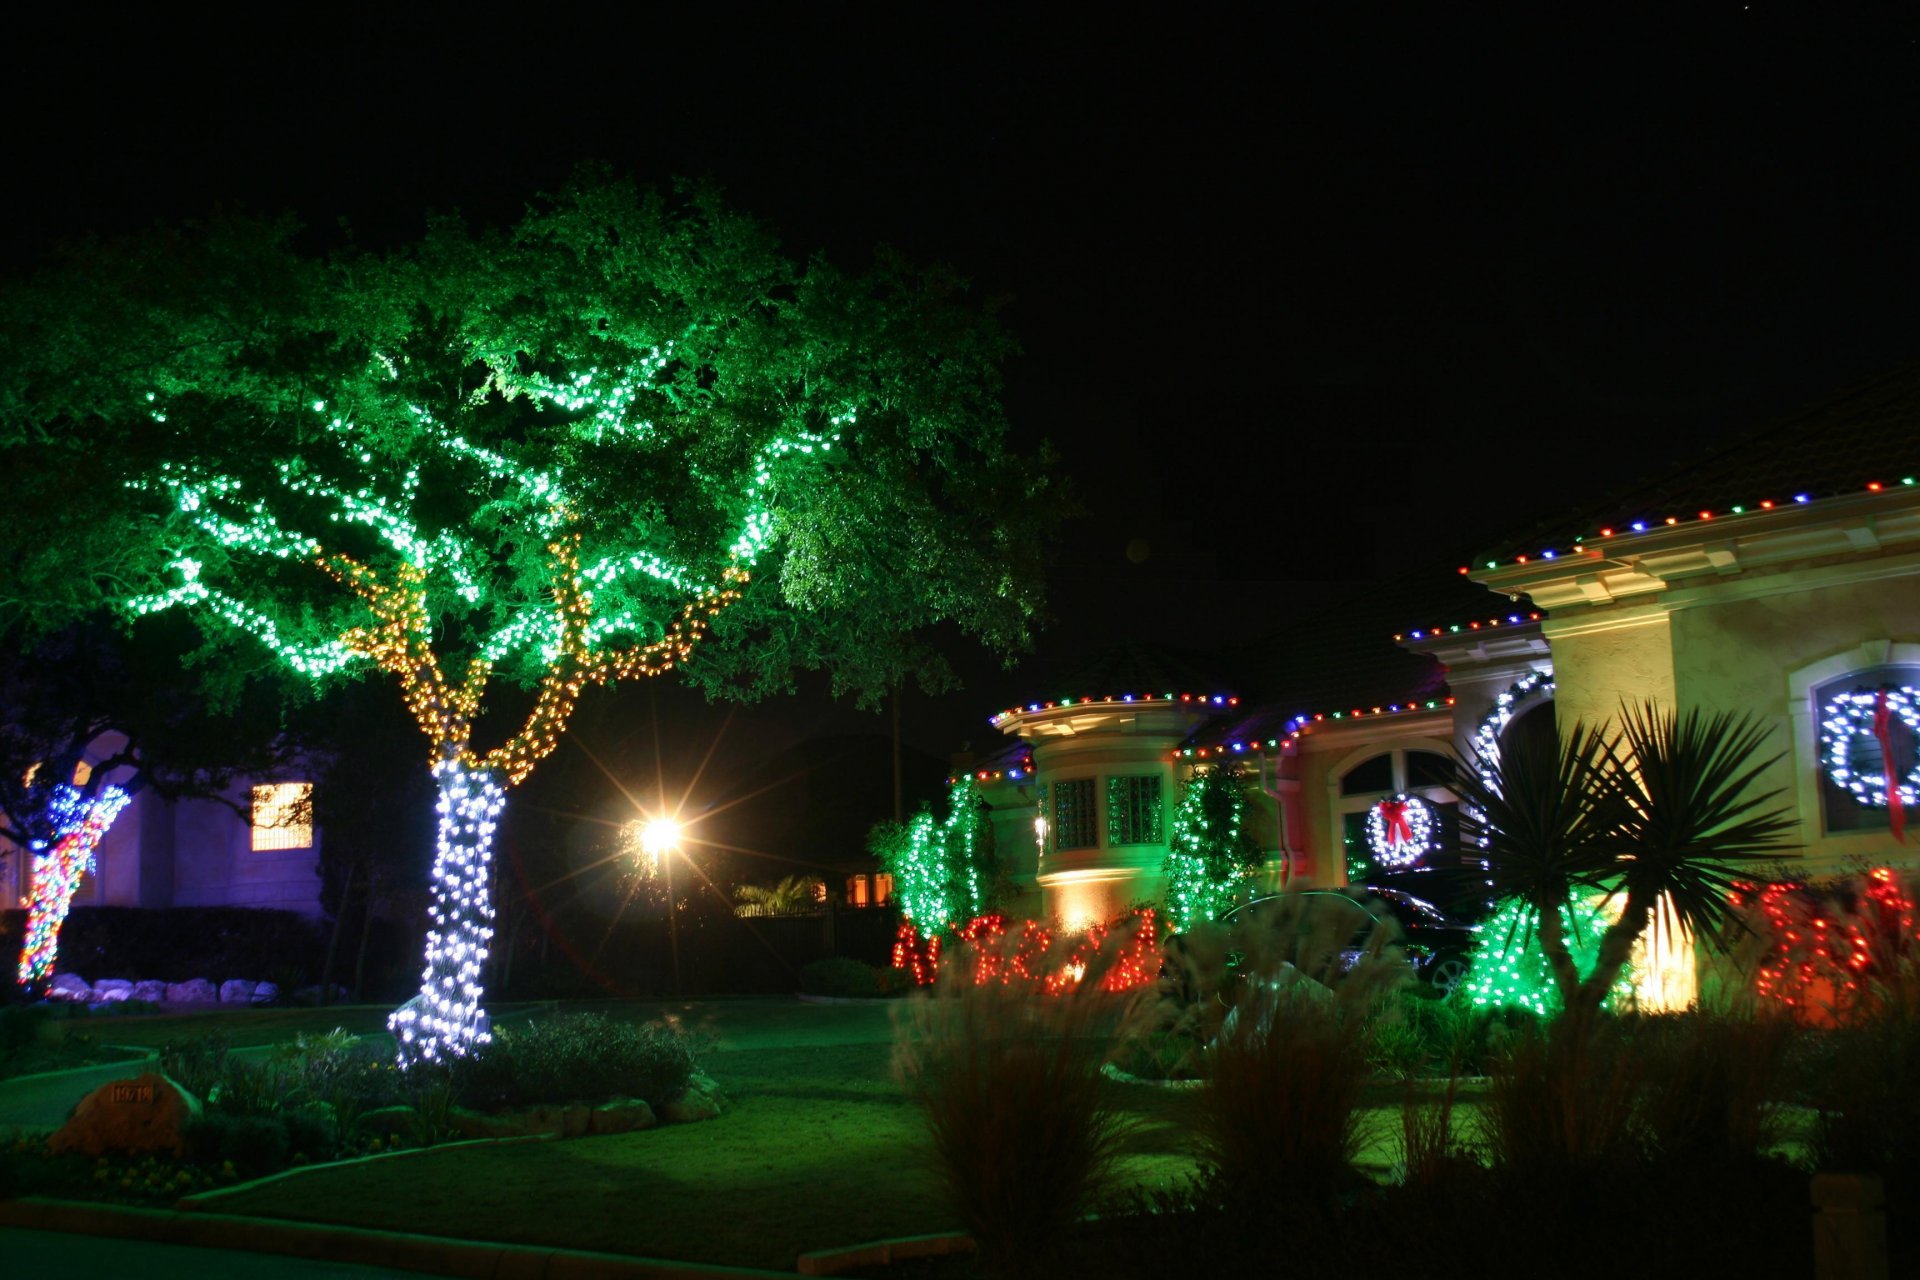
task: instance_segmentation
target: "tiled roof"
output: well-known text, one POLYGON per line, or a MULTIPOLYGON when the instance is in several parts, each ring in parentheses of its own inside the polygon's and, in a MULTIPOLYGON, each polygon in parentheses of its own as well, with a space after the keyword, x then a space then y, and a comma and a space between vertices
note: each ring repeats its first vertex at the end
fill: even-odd
POLYGON ((1515 532, 1473 559, 1474 569, 1550 552, 1558 554, 1604 530, 1631 531, 1636 522, 1650 528, 1757 511, 1763 503, 1775 505, 1867 492, 1876 485, 1890 487, 1920 479, 1920 361, 1914 361, 1788 415, 1765 427, 1730 438, 1676 466, 1662 469, 1599 498, 1581 502, 1551 518, 1515 532))

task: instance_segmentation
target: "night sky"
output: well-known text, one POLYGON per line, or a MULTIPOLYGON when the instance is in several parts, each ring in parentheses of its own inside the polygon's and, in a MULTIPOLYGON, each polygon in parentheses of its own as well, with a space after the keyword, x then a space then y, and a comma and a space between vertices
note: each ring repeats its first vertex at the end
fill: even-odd
MULTIPOLYGON (((973 689, 907 705, 909 738, 929 753, 992 745, 984 717, 1017 696, 1075 693, 1046 683, 1103 641, 1127 635, 1206 648, 1302 618, 1424 565, 1448 574, 1467 549, 1920 352, 1920 19, 1900 5, 1834 15, 1717 3, 1622 18, 1593 7, 1363 9, 1337 29, 1291 5, 1262 20, 1164 7, 1043 19, 960 9, 697 6, 598 21, 535 5, 503 13, 296 6, 212 22, 185 10, 78 10, 15 19, 2 58, 13 222, 4 264, 28 267, 53 239, 232 207, 294 211, 323 237, 343 218, 370 244, 410 239, 431 208, 502 220, 587 157, 649 179, 709 175, 801 251, 857 262, 878 241, 954 264, 1005 310, 1025 353, 1010 371, 1008 406, 1020 432, 1056 442, 1090 509, 1067 540, 1039 659, 1011 678, 961 654, 973 689)), ((742 717, 785 745, 817 732, 884 728, 809 697, 742 717)), ((678 709, 697 727, 720 714, 678 709)))

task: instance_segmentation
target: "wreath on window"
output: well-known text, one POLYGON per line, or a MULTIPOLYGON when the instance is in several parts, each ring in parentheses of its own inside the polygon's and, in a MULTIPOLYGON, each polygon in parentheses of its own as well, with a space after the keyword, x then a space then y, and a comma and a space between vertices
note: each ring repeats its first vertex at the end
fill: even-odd
POLYGON ((1433 831, 1433 810, 1423 799, 1402 794, 1377 801, 1367 813, 1367 841, 1377 865, 1387 868, 1405 868, 1416 864, 1430 847, 1433 831))
POLYGON ((1920 735, 1920 695, 1912 686, 1886 686, 1877 689, 1858 689, 1831 697, 1822 709, 1821 749, 1828 778, 1864 806, 1903 808, 1914 804, 1920 783, 1920 759, 1897 780, 1890 775, 1896 763, 1891 730, 1896 719, 1912 734, 1920 735), (1878 762, 1856 760, 1856 750, 1862 739, 1878 744, 1878 762))

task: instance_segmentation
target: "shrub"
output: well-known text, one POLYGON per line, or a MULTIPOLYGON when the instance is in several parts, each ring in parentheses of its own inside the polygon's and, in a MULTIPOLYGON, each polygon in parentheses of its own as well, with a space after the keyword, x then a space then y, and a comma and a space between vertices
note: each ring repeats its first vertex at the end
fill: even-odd
POLYGON ((1773 1105, 1781 1096, 1792 1026, 1782 1010, 1775 1016, 1740 1017, 1695 1013, 1647 1018, 1635 1049, 1644 1078, 1639 1118, 1649 1149, 1669 1164, 1694 1166, 1748 1163, 1764 1158, 1782 1136, 1778 1110, 1773 1105))
POLYGON ((896 1018, 895 1071, 925 1113, 939 1171, 958 1216, 978 1242, 983 1260, 995 1274, 1043 1273, 1055 1259, 1064 1234, 1093 1198, 1110 1184, 1122 1130, 1102 1075, 1092 1021, 1103 998, 1094 980, 1054 998, 1024 986, 972 985, 963 973, 948 971, 936 987, 910 998, 896 1018))
POLYGON ((811 962, 800 969, 799 988, 805 994, 837 998, 877 998, 903 993, 911 983, 911 977, 903 970, 878 968, 850 958, 835 956, 811 962))
POLYGON ((1358 1016, 1342 1009, 1316 983, 1302 981, 1250 988, 1229 1016, 1208 1056, 1206 1085, 1197 1092, 1196 1128, 1200 1155, 1214 1193, 1225 1203, 1249 1206, 1270 1203, 1298 1194, 1321 1199, 1350 1181, 1361 1137, 1359 1108, 1367 1077, 1368 1040, 1358 1016))
POLYGON ((600 1014, 570 1014, 550 1018, 516 1030, 496 1029, 491 1043, 475 1054, 450 1065, 453 1098, 464 1106, 485 1110, 542 1104, 597 1103, 620 1097, 640 1098, 657 1107, 681 1095, 697 1064, 695 1038, 661 1021, 638 1024, 613 1021, 600 1014))
POLYGON ((1620 1170, 1645 1154, 1636 1112, 1647 1077, 1622 1020, 1604 1015, 1567 1015, 1544 1027, 1517 1033, 1494 1063, 1481 1112, 1481 1136, 1494 1162, 1527 1177, 1587 1177, 1620 1170))

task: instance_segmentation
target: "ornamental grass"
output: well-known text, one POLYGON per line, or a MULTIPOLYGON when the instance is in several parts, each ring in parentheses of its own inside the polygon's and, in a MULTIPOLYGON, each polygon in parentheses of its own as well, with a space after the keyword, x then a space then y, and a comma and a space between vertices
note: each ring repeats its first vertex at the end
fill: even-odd
POLYGON ((1066 1232, 1112 1185, 1125 1131, 1109 1083, 1101 1074, 1103 1040, 1097 1025, 1113 998, 1099 992, 1098 975, 1089 972, 1077 986, 1058 996, 1041 995, 1029 984, 972 984, 961 966, 953 966, 929 989, 905 1001, 896 1020, 894 1071, 920 1106, 934 1147, 937 1168, 953 1209, 978 1244, 982 1264, 993 1276, 1041 1274, 1056 1262, 1066 1232))
POLYGON ((1319 985, 1302 980, 1289 985, 1252 986, 1224 1024, 1209 1054, 1208 1078, 1196 1095, 1195 1126, 1199 1152, 1212 1192, 1229 1205, 1256 1205, 1303 1194, 1316 1199, 1330 1194, 1354 1179, 1353 1164, 1362 1143, 1360 1103, 1368 1081, 1368 1040, 1362 1019, 1337 1004, 1319 985))

